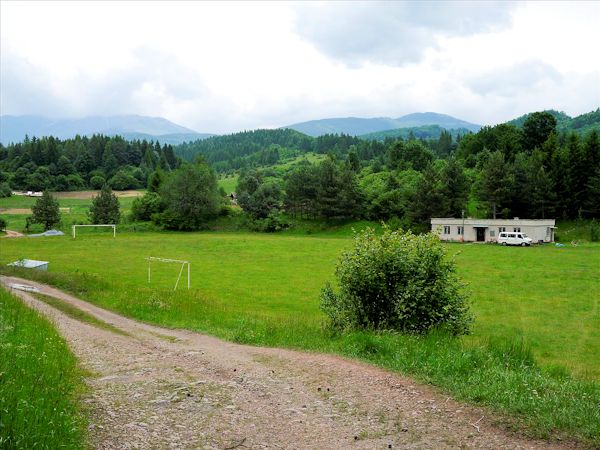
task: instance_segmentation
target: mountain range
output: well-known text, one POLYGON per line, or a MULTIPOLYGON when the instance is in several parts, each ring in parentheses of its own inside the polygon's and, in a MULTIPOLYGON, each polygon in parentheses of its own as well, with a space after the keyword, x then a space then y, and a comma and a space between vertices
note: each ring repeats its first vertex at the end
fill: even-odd
POLYGON ((426 112, 422 113, 415 113, 396 118, 380 117, 382 118, 360 118, 354 117, 314 120, 293 124, 282 128, 290 128, 308 135, 315 137, 327 134, 345 134, 353 136, 360 136, 395 129, 420 127, 431 125, 436 125, 445 129, 465 129, 476 133, 482 126, 465 121, 448 115, 431 112, 426 112))
POLYGON ((55 119, 39 116, 15 116, 5 115, 0 117, 0 142, 5 145, 14 142, 21 142, 27 134, 30 137, 54 136, 60 139, 72 138, 77 135, 84 136, 90 136, 94 134, 101 134, 109 136, 119 135, 129 140, 157 140, 162 144, 179 144, 183 142, 201 139, 212 136, 212 134, 200 133, 172 122, 163 118, 134 115, 102 116, 94 116, 77 119, 55 119))
MULTIPOLYGON (((5 115, 0 117, 0 143, 7 145, 11 143, 23 141, 26 135, 30 137, 54 136, 61 139, 71 138, 77 135, 88 136, 95 134, 102 134, 110 136, 119 135, 128 140, 145 140, 174 145, 203 139, 217 135, 206 133, 199 133, 163 118, 136 115, 94 116, 77 119, 55 119, 39 116, 17 116, 5 115)), ((398 118, 364 118, 354 117, 313 120, 280 127, 284 129, 292 129, 310 136, 316 137, 326 134, 344 134, 372 140, 382 140, 388 137, 400 137, 405 138, 411 134, 419 138, 438 138, 442 130, 448 130, 454 135, 478 131, 482 126, 447 115, 433 112, 407 114, 398 118)), ((562 112, 548 110, 557 120, 558 131, 573 131, 582 135, 593 129, 600 130, 600 109, 573 118, 562 112)), ((528 116, 528 114, 507 122, 521 127, 528 116)))

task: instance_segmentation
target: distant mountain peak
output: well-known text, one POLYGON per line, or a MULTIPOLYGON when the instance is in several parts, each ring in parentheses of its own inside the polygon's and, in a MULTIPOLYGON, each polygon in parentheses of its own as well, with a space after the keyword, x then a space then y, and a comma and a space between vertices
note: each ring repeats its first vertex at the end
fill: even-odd
POLYGON ((213 134, 200 133, 172 122, 162 117, 151 117, 134 114, 129 115, 99 116, 99 115, 80 118, 69 118, 59 119, 33 115, 15 116, 8 115, 0 117, 0 142, 4 144, 22 141, 26 135, 33 137, 52 136, 62 139, 71 138, 77 135, 88 136, 95 134, 102 134, 111 136, 118 135, 131 139, 163 140, 167 143, 179 143, 191 140, 202 139, 213 134))
POLYGON ((360 118, 356 117, 334 118, 307 121, 290 125, 282 128, 290 128, 301 132, 311 136, 319 136, 325 134, 345 134, 357 136, 388 130, 403 128, 407 128, 436 125, 446 129, 465 129, 476 132, 481 128, 481 125, 475 124, 444 114, 432 112, 417 112, 397 118, 382 117, 372 118, 360 118))

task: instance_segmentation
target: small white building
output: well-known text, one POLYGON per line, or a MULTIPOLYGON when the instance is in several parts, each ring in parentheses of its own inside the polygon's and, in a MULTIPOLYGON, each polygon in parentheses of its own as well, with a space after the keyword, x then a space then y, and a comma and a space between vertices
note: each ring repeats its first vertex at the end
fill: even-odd
POLYGON ((500 232, 519 232, 524 233, 531 238, 534 243, 543 242, 553 242, 556 227, 554 219, 493 219, 453 218, 432 218, 431 223, 432 231, 439 236, 441 240, 447 241, 468 242, 496 242, 500 232))
POLYGON ((45 261, 32 260, 28 259, 23 259, 9 264, 7 265, 10 266, 20 267, 39 270, 48 270, 48 266, 49 262, 45 261))

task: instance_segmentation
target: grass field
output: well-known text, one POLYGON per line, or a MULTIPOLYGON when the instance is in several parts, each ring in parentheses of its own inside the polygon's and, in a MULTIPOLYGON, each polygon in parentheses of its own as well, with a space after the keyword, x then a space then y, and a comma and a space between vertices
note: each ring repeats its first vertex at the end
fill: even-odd
POLYGON ((476 317, 473 334, 459 342, 438 336, 422 339, 392 334, 355 333, 344 336, 331 336, 322 326, 324 318, 318 307, 319 292, 326 280, 331 280, 339 253, 352 244, 345 226, 327 235, 301 236, 240 233, 121 233, 116 239, 90 235, 72 241, 69 237, 2 240, 1 263, 25 257, 50 261, 50 274, 36 274, 98 304, 130 316, 169 327, 181 327, 207 332, 239 342, 334 352, 362 358, 392 369, 403 371, 443 387, 459 398, 492 406, 520 418, 540 436, 558 430, 577 436, 600 440, 600 322, 597 293, 600 289, 600 246, 593 244, 560 248, 549 246, 516 248, 487 245, 447 244, 449 255, 456 255, 459 276, 468 284, 476 317), (147 255, 192 261, 192 290, 172 291, 180 266, 153 264, 152 285, 147 285, 147 255))
MULTIPOLYGON (((84 191, 80 192, 75 192, 53 193, 59 201, 59 206, 61 207, 62 227, 67 232, 72 224, 83 223, 87 223, 88 219, 87 214, 92 202, 92 197, 96 191, 84 191)), ((4 218, 7 222, 7 229, 18 231, 24 231, 26 218, 31 214, 30 210, 38 198, 33 197, 13 195, 7 198, 0 198, 0 217, 4 218), (22 210, 16 213, 10 210, 22 210)), ((126 196, 119 196, 119 200, 122 214, 128 214, 135 198, 130 191, 126 191, 126 196)), ((36 224, 31 227, 32 232, 38 232, 43 231, 42 225, 36 224)))
POLYGON ((51 323, 4 290, 0 288, 0 448, 5 449, 61 448, 70 449, 78 449, 85 448, 85 421, 77 406, 78 397, 84 388, 81 378, 81 373, 76 366, 76 361, 63 339, 59 336, 51 323))

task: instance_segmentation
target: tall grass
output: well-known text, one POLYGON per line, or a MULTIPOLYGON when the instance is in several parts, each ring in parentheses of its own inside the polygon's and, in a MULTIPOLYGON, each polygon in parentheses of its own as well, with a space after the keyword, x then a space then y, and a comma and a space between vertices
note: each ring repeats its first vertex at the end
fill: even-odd
POLYGON ((5 449, 63 448, 68 449, 77 449, 85 447, 85 420, 78 407, 78 398, 84 388, 76 361, 64 341, 50 323, 36 312, 28 308, 18 299, 8 293, 4 289, 0 289, 0 448, 5 449))

